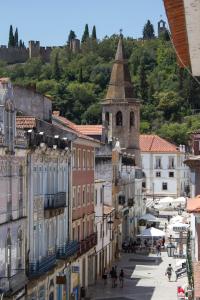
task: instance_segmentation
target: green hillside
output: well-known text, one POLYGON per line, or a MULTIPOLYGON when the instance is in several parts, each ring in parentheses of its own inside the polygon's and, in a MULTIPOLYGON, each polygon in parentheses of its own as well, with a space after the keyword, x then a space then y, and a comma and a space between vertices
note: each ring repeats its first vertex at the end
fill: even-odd
MULTIPOLYGON (((200 127, 200 119, 197 113, 200 108, 200 88, 194 79, 189 75, 187 71, 179 68, 177 64, 175 54, 171 42, 166 40, 167 39, 164 35, 161 39, 153 39, 142 41, 138 41, 131 38, 124 38, 124 43, 126 55, 129 59, 129 66, 135 90, 135 96, 140 99, 143 99, 141 113, 141 133, 157 133, 161 136, 177 143, 187 143, 188 135, 191 131, 200 127)), ((48 95, 52 98, 54 109, 60 110, 62 115, 72 120, 77 123, 84 123, 92 124, 101 123, 101 107, 100 102, 104 98, 109 80, 112 65, 118 41, 118 36, 114 35, 97 42, 95 38, 87 38, 83 41, 81 53, 74 54, 70 51, 68 46, 53 51, 50 63, 43 63, 39 58, 31 59, 27 63, 10 66, 6 66, 2 61, 0 64, 0 76, 7 76, 11 77, 12 81, 23 86, 32 86, 39 92, 43 94, 48 95)))

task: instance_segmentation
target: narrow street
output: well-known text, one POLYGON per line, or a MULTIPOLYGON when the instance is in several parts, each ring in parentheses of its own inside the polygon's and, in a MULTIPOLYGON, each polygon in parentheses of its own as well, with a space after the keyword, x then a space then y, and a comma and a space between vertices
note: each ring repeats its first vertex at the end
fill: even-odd
POLYGON ((186 277, 180 278, 176 283, 175 278, 174 272, 170 283, 165 275, 165 272, 168 264, 171 263, 173 268, 175 269, 176 260, 168 257, 166 252, 162 252, 161 258, 153 254, 149 256, 136 255, 131 253, 122 254, 120 261, 118 261, 117 266, 118 274, 121 268, 123 268, 125 275, 124 284, 124 288, 119 287, 119 282, 116 288, 111 288, 111 279, 109 278, 107 283, 105 286, 103 280, 99 280, 96 285, 90 287, 88 294, 91 300, 101 300, 105 299, 110 300, 126 300, 130 299, 135 300, 176 300, 177 296, 176 292, 179 285, 184 285, 188 279, 186 277))

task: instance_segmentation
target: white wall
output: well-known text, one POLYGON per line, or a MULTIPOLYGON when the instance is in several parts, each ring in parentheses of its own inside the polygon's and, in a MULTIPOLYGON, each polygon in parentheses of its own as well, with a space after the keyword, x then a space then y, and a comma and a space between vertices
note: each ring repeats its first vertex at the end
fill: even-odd
POLYGON ((168 196, 177 197, 185 195, 184 187, 189 183, 189 169, 183 162, 185 159, 185 152, 173 153, 158 153, 142 152, 142 167, 144 172, 146 176, 146 191, 147 195, 152 195, 160 197, 164 196, 168 196), (174 168, 169 168, 169 158, 173 156, 174 162, 174 168), (156 158, 161 157, 161 167, 156 169, 156 158), (163 183, 167 183, 167 188, 165 191, 163 188, 163 183), (174 177, 169 177, 171 171, 174 175, 174 177), (155 175, 160 172, 161 177, 155 175))

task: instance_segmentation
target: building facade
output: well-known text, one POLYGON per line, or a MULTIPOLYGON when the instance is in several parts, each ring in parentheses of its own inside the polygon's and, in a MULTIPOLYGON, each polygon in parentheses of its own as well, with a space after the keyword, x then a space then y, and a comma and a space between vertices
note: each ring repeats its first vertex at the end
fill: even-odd
POLYGON ((184 163, 186 156, 185 147, 183 146, 177 147, 174 145, 156 135, 140 135, 140 144, 142 159, 142 167, 145 177, 143 184, 146 191, 146 196, 148 197, 155 198, 153 197, 159 198, 169 196, 176 198, 182 196, 188 196, 190 189, 190 174, 189 169, 184 163))
POLYGON ((0 292, 6 297, 13 299, 19 294, 24 295, 27 278, 25 270, 26 256, 26 226, 27 228, 26 196, 25 192, 26 188, 26 169, 25 150, 26 142, 20 131, 16 131, 16 110, 14 102, 13 91, 11 83, 8 78, 2 78, 0 81, 0 126, 1 130, 0 135, 0 187, 1 191, 0 202, 0 282, 0 292))

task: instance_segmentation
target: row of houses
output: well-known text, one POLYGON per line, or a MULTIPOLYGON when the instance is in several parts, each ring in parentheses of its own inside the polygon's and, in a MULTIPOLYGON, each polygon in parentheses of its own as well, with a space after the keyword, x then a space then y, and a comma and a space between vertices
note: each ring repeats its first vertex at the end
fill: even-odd
POLYGON ((0 78, 0 241, 0 294, 2 299, 27 299, 32 300, 41 299, 79 299, 81 291, 87 291, 88 286, 95 283, 98 277, 102 275, 104 268, 109 268, 115 259, 119 257, 123 241, 133 239, 137 232, 137 221, 145 211, 145 201, 142 185, 143 177, 139 144, 139 101, 134 99, 132 86, 126 60, 124 58, 123 41, 121 36, 120 38, 106 98, 102 103, 102 111, 103 126, 82 126, 74 124, 56 112, 52 112, 52 103, 49 98, 41 95, 32 90, 12 85, 8 78, 0 78), (91 130, 95 130, 95 135, 91 136, 91 130))

